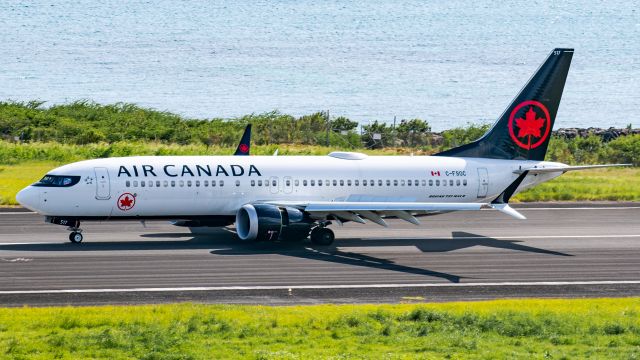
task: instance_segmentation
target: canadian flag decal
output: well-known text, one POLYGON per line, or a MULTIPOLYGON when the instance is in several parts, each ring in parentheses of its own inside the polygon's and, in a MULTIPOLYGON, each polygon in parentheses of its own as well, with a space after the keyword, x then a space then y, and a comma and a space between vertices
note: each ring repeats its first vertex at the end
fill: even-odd
POLYGON ((440 171, 431 171, 431 176, 440 176, 440 171))

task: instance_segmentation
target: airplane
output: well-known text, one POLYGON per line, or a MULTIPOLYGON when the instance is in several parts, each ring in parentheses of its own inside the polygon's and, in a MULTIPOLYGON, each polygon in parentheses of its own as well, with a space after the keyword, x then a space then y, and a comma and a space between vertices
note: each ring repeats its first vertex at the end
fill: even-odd
POLYGON ((349 222, 365 223, 369 221, 387 227, 386 218, 398 218, 419 226, 419 217, 457 211, 472 211, 494 209, 518 219, 526 218, 509 205, 509 200, 516 193, 559 176, 568 171, 628 164, 573 166, 544 160, 574 49, 555 48, 491 128, 479 140, 430 156, 369 156, 361 153, 336 151, 324 156, 140 156, 87 160, 64 165, 49 172, 39 181, 21 190, 15 197, 20 204, 44 216, 47 223, 68 226, 70 242, 81 243, 83 238, 80 222, 88 221, 167 219, 177 225, 192 227, 220 227, 234 224, 237 237, 243 241, 301 241, 309 238, 314 245, 331 245, 336 237, 328 225, 349 222))

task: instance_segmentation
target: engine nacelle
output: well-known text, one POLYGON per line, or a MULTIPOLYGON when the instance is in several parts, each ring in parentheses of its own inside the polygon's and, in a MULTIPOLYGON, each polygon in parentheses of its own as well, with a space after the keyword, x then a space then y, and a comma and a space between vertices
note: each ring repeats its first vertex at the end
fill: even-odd
POLYGON ((308 236, 314 221, 301 211, 295 208, 278 206, 266 204, 246 204, 237 211, 236 218, 236 229, 239 239, 246 241, 266 241, 289 240, 302 240, 308 236))

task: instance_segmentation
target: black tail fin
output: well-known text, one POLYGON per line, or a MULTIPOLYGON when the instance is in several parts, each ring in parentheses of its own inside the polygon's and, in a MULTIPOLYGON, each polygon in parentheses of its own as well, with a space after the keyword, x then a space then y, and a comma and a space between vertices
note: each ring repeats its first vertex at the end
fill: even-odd
POLYGON ((573 49, 564 49, 558 48, 553 50, 545 61, 488 132, 479 139, 471 143, 436 154, 436 156, 469 157, 503 159, 544 160, 555 118, 559 105, 573 53, 573 49))
POLYGON ((248 124, 245 129, 243 135, 239 144, 234 154, 235 155, 249 155, 250 151, 251 126, 251 124, 248 124))

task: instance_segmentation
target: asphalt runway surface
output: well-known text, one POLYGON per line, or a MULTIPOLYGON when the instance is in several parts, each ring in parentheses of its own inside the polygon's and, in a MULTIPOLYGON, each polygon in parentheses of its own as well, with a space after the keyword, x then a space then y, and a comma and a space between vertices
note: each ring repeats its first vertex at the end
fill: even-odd
POLYGON ((217 229, 210 234, 194 235, 185 228, 175 227, 166 222, 88 222, 82 224, 84 240, 83 244, 72 244, 64 227, 45 223, 40 215, 4 209, 0 214, 0 306, 88 305, 180 302, 276 304, 355 303, 450 301, 524 297, 616 297, 640 295, 640 203, 608 204, 536 204, 518 208, 529 220, 516 220, 496 211, 458 212, 423 218, 419 227, 399 220, 389 220, 390 228, 384 228, 374 224, 346 224, 342 227, 333 225, 337 241, 330 247, 313 246, 308 241, 301 243, 243 243, 236 239, 232 228, 217 229))

